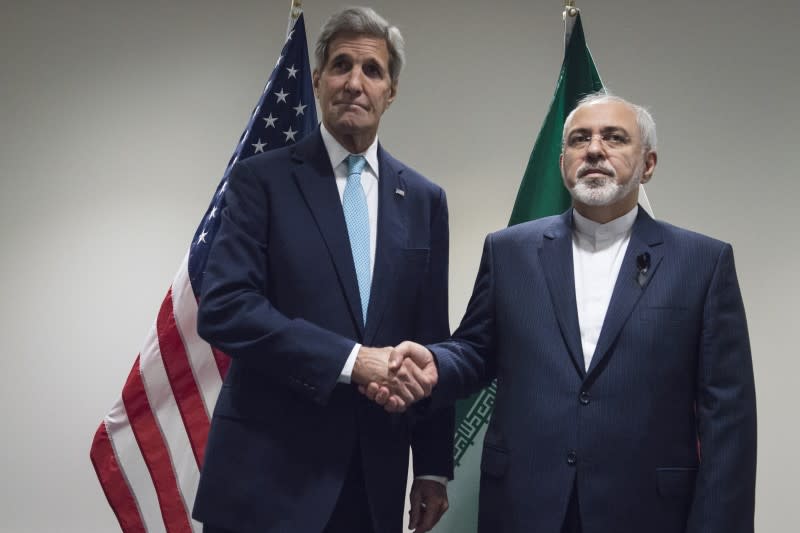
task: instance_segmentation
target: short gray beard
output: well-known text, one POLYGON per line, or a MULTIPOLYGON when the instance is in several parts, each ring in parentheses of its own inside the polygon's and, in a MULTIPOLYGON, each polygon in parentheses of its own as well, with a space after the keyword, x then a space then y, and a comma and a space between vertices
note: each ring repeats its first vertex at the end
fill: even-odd
MULTIPOLYGON (((644 169, 644 161, 638 163, 630 180, 624 185, 620 185, 616 180, 616 172, 611 168, 602 165, 599 167, 611 171, 614 175, 601 178, 579 178, 574 188, 570 189, 570 193, 574 200, 582 204, 590 206, 606 206, 614 204, 624 198, 640 185, 644 169)), ((578 176, 586 167, 597 168, 597 166, 583 164, 576 172, 578 176)))

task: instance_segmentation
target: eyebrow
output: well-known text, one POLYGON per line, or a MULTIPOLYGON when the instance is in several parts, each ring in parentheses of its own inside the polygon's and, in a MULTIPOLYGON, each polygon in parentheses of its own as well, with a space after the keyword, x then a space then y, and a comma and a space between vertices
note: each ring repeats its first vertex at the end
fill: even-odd
MULTIPOLYGON (((612 133, 619 132, 624 134, 630 138, 630 135, 625 128, 618 126, 606 126, 600 129, 600 134, 607 133, 612 133)), ((574 133, 591 133, 591 129, 583 127, 579 128, 572 129, 569 133, 570 136, 574 133)))
POLYGON ((352 56, 346 53, 342 52, 341 52, 336 55, 331 57, 330 56, 329 62, 332 63, 341 59, 352 60, 352 56))
POLYGON ((615 133, 617 132, 622 133, 629 137, 630 137, 630 135, 625 128, 618 126, 608 126, 601 129, 601 133, 615 133))

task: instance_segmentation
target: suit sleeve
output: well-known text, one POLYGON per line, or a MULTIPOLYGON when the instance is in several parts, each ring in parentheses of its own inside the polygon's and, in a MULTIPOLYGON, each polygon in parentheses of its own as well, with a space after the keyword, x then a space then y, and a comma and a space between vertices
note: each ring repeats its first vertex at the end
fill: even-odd
POLYGON ((302 319, 290 319, 273 306, 267 296, 269 241, 269 197, 263 185, 244 163, 237 163, 231 172, 225 197, 227 204, 222 213, 222 220, 207 262, 198 315, 198 331, 200 336, 235 359, 239 359, 275 380, 321 404, 326 403, 355 341, 334 333, 302 319))
MULTIPOLYGON (((421 293, 421 305, 416 318, 415 333, 415 342, 428 343, 445 339, 449 336, 448 297, 449 241, 448 209, 444 191, 440 189, 438 201, 431 218, 431 239, 428 275, 421 293)), ((435 410, 412 410, 412 448, 415 475, 436 475, 453 479, 454 413, 454 408, 450 406, 435 410)))
POLYGON ((698 434, 701 457, 687 531, 691 533, 752 533, 754 529, 753 517, 754 512, 756 462, 756 414, 755 391, 751 355, 744 308, 735 270, 731 245, 725 245, 720 254, 708 293, 704 310, 697 383, 697 412, 698 434))
POLYGON ((428 347, 433 353, 438 363, 439 371, 439 381, 433 392, 433 407, 452 404, 459 398, 466 397, 491 383, 496 374, 496 362, 494 358, 494 333, 495 323, 493 293, 493 235, 488 235, 485 241, 481 260, 473 291, 464 316, 458 328, 451 339, 428 347))

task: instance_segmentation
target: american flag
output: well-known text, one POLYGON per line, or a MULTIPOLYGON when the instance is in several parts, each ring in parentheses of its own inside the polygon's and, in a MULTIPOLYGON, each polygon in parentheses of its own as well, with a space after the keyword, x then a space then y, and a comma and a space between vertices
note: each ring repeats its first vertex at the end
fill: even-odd
POLYGON ((224 194, 230 169, 238 160, 298 141, 318 125, 312 87, 304 20, 300 8, 294 7, 286 43, 236 148, 205 215, 198 227, 185 258, 176 275, 118 399, 97 430, 90 451, 90 457, 101 485, 124 533, 143 532, 201 532, 201 526, 190 517, 196 493, 212 412, 230 360, 199 337, 196 330, 197 309, 208 253, 217 231, 221 212, 225 206, 224 194))

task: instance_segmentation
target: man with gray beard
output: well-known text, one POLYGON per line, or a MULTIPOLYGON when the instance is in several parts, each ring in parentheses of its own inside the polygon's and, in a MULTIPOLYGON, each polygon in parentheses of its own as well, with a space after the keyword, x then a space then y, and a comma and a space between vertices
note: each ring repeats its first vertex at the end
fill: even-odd
MULTIPOLYGON (((408 341, 397 346, 390 357, 390 370, 436 360, 439 382, 433 389, 431 406, 446 405, 497 380, 496 403, 483 445, 478 531, 485 533, 560 532, 565 533, 753 533, 756 463, 756 410, 752 363, 744 309, 729 244, 655 220, 637 205, 639 184, 651 180, 657 163, 655 123, 646 109, 605 93, 585 97, 565 121, 561 160, 562 179, 573 197, 573 207, 563 214, 514 226, 487 236, 474 291, 461 325, 450 340, 425 347, 408 341)), ((370 384, 363 392, 391 411, 408 406, 389 387, 370 384)))

